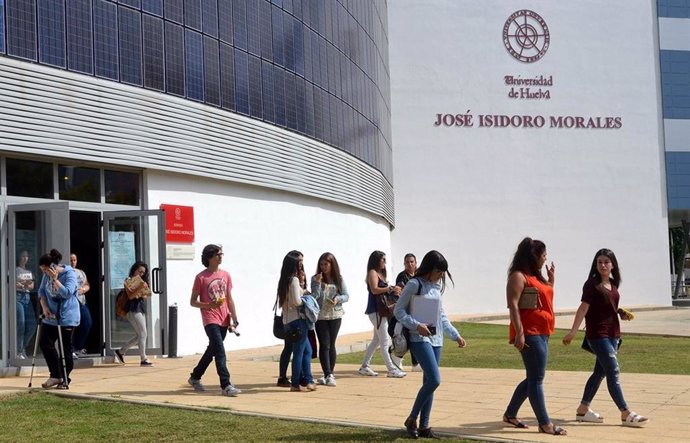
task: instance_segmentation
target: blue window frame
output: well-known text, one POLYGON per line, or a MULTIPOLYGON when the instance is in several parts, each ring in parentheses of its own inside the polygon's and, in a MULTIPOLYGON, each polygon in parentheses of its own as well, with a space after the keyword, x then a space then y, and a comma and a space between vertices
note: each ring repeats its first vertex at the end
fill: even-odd
POLYGON ((166 92, 174 95, 185 96, 185 59, 184 30, 182 26, 169 22, 165 22, 165 72, 166 92))
POLYGON ((232 110, 236 110, 234 71, 234 51, 232 47, 221 42, 220 49, 221 99, 221 107, 225 109, 232 110))
POLYGON ((261 71, 262 81, 262 92, 263 116, 264 120, 272 123, 275 122, 275 114, 273 92, 274 87, 273 76, 273 67, 268 61, 262 61, 262 67, 261 71))
POLYGON ((220 106, 221 102, 220 95, 220 73, 219 44, 217 40, 204 35, 203 46, 204 44, 204 77, 205 99, 206 103, 220 106))
POLYGON ((261 33, 259 23, 259 0, 246 0, 246 15, 247 37, 247 49, 250 54, 259 55, 261 54, 261 45, 260 41, 261 37, 261 33))
POLYGON ((118 10, 119 46, 120 70, 120 78, 122 82, 141 86, 142 82, 142 37, 141 14, 142 13, 119 5, 118 10))
POLYGON ((260 35, 260 54, 262 59, 271 61, 273 60, 272 49, 272 29, 271 8, 271 4, 267 1, 261 0, 259 3, 259 23, 258 23, 260 35))
POLYGON ((95 75, 115 80, 119 79, 118 35, 117 18, 117 5, 104 0, 93 0, 94 42, 95 75))
POLYGON ((204 34, 212 36, 218 38, 218 5, 217 0, 202 0, 202 29, 204 34))
POLYGON ((165 91, 164 72, 164 25, 162 19, 151 16, 147 14, 143 14, 143 49, 144 71, 144 87, 161 91, 165 91))
POLYGON ((62 67, 66 67, 66 50, 65 27, 65 5, 63 1, 45 0, 38 0, 38 31, 39 61, 42 63, 62 67))
POLYGON ((203 75, 204 71, 203 60, 203 50, 202 35, 186 28, 185 33, 185 81, 187 98, 199 101, 204 101, 204 80, 203 75))
POLYGON ((183 0, 164 0, 164 16, 166 20, 170 20, 180 24, 184 24, 184 5, 183 0))
POLYGON ((235 48, 234 52, 235 64, 235 89, 236 111, 248 115, 249 113, 249 93, 248 54, 245 52, 235 48))
POLYGON ((93 28, 91 10, 91 0, 67 0, 66 5, 67 57, 67 65, 69 70, 90 74, 94 73, 93 62, 93 36, 92 32, 93 28))
POLYGON ((262 86, 261 65, 261 60, 257 57, 249 54, 249 63, 248 67, 249 75, 249 110, 252 117, 259 119, 263 118, 262 86))
POLYGON ((163 0, 142 0, 142 10, 151 14, 161 17, 163 16, 163 0))
POLYGON ((233 0, 233 22, 234 44, 235 47, 245 50, 247 49, 247 33, 246 10, 246 0, 233 0))
POLYGON ((36 15, 36 4, 35 0, 6 0, 6 9, 5 7, 7 21, 6 25, 7 39, 7 53, 10 55, 35 61, 37 57, 36 15))
POLYGON ((185 26, 201 31, 201 0, 184 0, 184 22, 185 26))
POLYGON ((219 39, 224 42, 231 44, 233 44, 233 23, 232 4, 232 0, 218 0, 218 11, 219 33, 219 39))

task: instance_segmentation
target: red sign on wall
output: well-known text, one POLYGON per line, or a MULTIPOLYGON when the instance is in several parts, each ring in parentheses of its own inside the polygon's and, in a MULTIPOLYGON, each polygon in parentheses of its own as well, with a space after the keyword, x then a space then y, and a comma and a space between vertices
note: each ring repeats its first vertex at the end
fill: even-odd
POLYGON ((159 208, 165 211, 165 223, 166 241, 176 243, 194 243, 194 207, 177 205, 161 204, 159 208))

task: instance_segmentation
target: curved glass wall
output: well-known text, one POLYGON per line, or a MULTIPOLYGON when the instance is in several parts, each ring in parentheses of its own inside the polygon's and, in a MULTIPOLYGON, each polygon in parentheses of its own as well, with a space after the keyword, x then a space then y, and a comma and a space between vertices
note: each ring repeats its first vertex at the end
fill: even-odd
POLYGON ((0 42, 0 54, 175 95, 249 116, 337 147, 380 170, 390 180, 392 176, 387 21, 387 5, 383 0, 43 0, 0 0, 0 31, 5 36, 0 42))

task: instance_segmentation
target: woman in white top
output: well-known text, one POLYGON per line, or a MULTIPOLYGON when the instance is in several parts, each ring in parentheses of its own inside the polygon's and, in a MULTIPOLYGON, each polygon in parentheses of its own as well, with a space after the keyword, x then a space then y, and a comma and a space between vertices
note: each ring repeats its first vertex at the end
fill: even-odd
POLYGON ((34 288, 34 278, 32 272, 27 267, 29 256, 28 251, 23 250, 20 254, 18 259, 15 273, 16 291, 16 309, 17 331, 17 358, 22 359, 26 359, 25 347, 30 344, 30 340, 34 333, 36 328, 36 315, 31 298, 30 293, 34 288))
POLYGON ((277 289, 278 302, 281 307, 283 315, 283 321, 288 336, 298 336, 292 343, 293 356, 292 361, 291 391, 298 392, 312 391, 316 390, 311 370, 311 347, 308 342, 308 328, 306 320, 300 316, 300 308, 303 304, 302 297, 305 291, 301 286, 299 280, 299 260, 293 255, 289 254, 284 257, 277 289), (304 387, 300 386, 300 379, 305 379, 308 384, 304 387))

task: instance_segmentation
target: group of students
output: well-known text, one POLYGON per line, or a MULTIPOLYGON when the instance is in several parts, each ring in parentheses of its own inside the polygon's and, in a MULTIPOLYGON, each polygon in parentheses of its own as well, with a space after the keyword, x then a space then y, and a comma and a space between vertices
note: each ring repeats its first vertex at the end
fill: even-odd
MULTIPOLYGON (((379 346, 390 377, 401 378, 406 375, 392 360, 388 350, 388 319, 377 314, 376 297, 391 293, 399 296, 394 311, 395 318, 409 331, 409 351, 423 371, 423 382, 404 425, 411 438, 435 438, 429 424, 434 392, 441 384, 439 367, 444 334, 463 348, 467 343, 446 316, 441 299, 446 286, 446 277, 453 282, 445 257, 436 250, 427 252, 417 270, 414 254, 405 255, 405 269, 398 277, 396 285, 389 285, 386 270, 386 255, 380 251, 373 251, 368 260, 366 281, 368 290, 367 313, 373 326, 373 335, 358 373, 367 376, 379 375, 369 366, 374 352, 379 346), (423 323, 416 319, 411 309, 415 297, 436 302, 438 308, 436 321, 423 323)), ((322 253, 311 281, 311 292, 307 289, 302 252, 290 251, 283 259, 276 295, 287 337, 280 361, 278 385, 288 387, 296 393, 317 390, 316 383, 335 387, 336 340, 349 296, 336 259, 331 253, 322 253), (320 347, 319 355, 323 376, 315 382, 311 369, 312 350, 307 338, 309 329, 316 329, 320 347), (292 355, 292 377, 287 379, 287 368, 292 355)), ((543 385, 548 358, 548 342, 555 329, 554 300, 555 266, 548 264, 545 243, 527 237, 520 242, 509 267, 506 295, 510 316, 509 341, 520 353, 527 375, 516 387, 503 416, 503 422, 520 429, 529 428, 517 415, 521 407, 528 398, 537 419, 539 432, 557 435, 568 435, 566 430, 553 424, 546 409, 543 385), (521 308, 520 300, 528 288, 537 291, 536 307, 521 308)), ((586 325, 585 341, 596 357, 594 369, 585 386, 581 402, 576 411, 576 421, 598 423, 605 421, 602 416, 589 407, 602 381, 606 378, 609 392, 620 413, 623 426, 641 427, 650 420, 630 410, 623 397, 617 354, 620 343, 620 319, 631 320, 629 311, 619 309, 621 274, 615 254, 610 249, 600 249, 595 254, 571 329, 562 341, 566 345, 571 344, 584 318, 586 325)), ((221 246, 211 244, 202 249, 202 263, 206 268, 195 277, 190 302, 191 306, 199 308, 209 344, 187 381, 197 391, 205 391, 201 378, 214 359, 223 395, 235 396, 242 392, 231 383, 223 341, 228 331, 233 332, 239 323, 232 295, 232 282, 229 272, 220 269, 223 255, 221 246)), ((76 274, 71 266, 60 265, 61 254, 53 250, 40 258, 39 265, 44 274, 38 294, 46 326, 39 342, 50 371, 50 378, 43 384, 44 388, 68 384, 73 363, 71 358, 65 358, 65 368, 61 366, 55 345, 58 336, 57 315, 63 330, 64 347, 70 348, 72 331, 79 323, 79 302, 76 296, 78 283, 76 274)), ((141 308, 132 309, 127 315, 138 335, 115 354, 124 363, 122 352, 137 341, 141 352, 145 349, 145 321, 141 321, 141 308)), ((132 267, 130 278, 139 277, 147 283, 148 266, 139 262, 132 267)), ((151 365, 142 353, 141 365, 151 365)))

